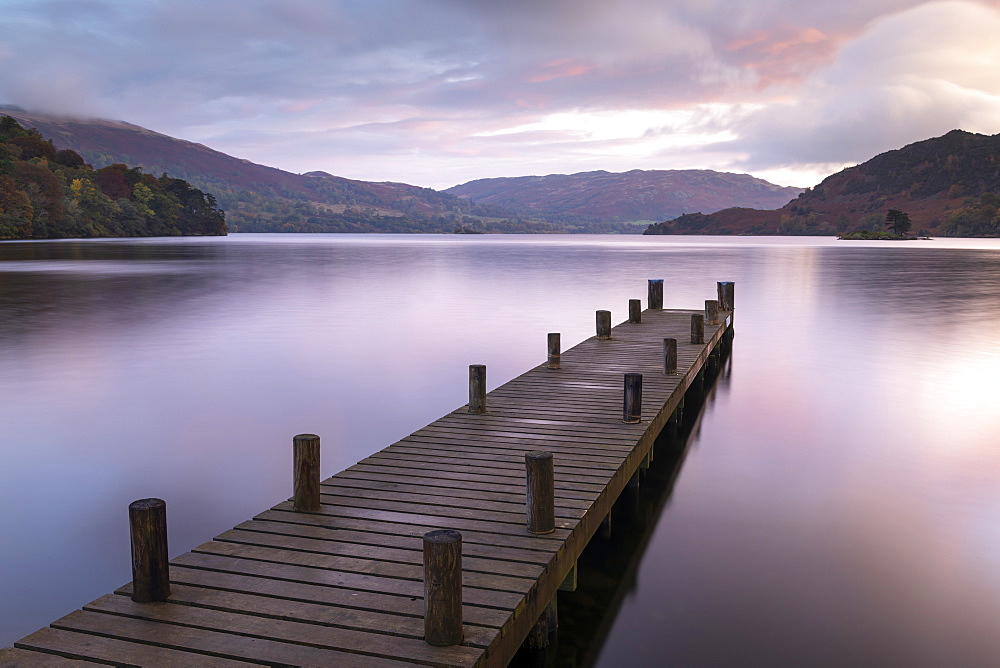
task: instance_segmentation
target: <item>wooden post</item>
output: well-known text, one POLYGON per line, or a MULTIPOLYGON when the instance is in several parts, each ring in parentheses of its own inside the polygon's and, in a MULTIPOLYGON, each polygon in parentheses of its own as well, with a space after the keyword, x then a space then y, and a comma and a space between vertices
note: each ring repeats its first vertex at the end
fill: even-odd
POLYGON ((663 338, 663 345, 664 374, 677 374, 677 340, 673 338, 663 338))
POLYGON ((530 533, 537 534, 547 534, 553 532, 555 528, 554 487, 554 465, 552 453, 544 451, 532 451, 525 454, 526 474, 526 492, 527 528, 530 533))
POLYGON ((601 523, 600 527, 600 531, 603 538, 608 539, 612 538, 612 509, 609 509, 607 514, 601 523))
POLYGON ((624 379, 623 423, 639 423, 641 419, 642 389, 642 374, 636 373, 625 373, 624 379))
POLYGON ((533 650, 539 650, 546 649, 556 641, 558 629, 558 614, 557 603, 558 597, 554 594, 549 603, 540 615, 538 620, 527 636, 523 644, 533 650))
POLYGON ((699 399, 703 397, 705 388, 705 369, 703 366, 702 369, 696 374, 691 386, 689 388, 689 392, 691 392, 694 398, 699 399))
POLYGON ((734 311, 734 282, 728 281, 717 282, 717 291, 719 304, 719 308, 724 311, 734 311))
POLYGON ((703 314, 691 314, 691 344, 704 344, 704 321, 705 319, 703 314))
POLYGON ((547 343, 548 353, 547 364, 548 368, 556 369, 560 368, 561 356, 561 340, 560 333, 548 333, 547 338, 547 343))
POLYGON ((707 359, 705 365, 706 374, 710 378, 714 377, 718 371, 719 367, 719 358, 716 353, 719 347, 718 344, 710 354, 707 359))
POLYGON ((165 500, 153 498, 133 501, 129 506, 133 588, 132 601, 143 603, 166 600, 170 593, 165 500))
POLYGON ((641 323, 641 312, 642 308, 640 299, 629 299, 629 313, 628 322, 633 323, 641 323))
POLYGON ((607 340, 611 338, 611 312, 606 310, 598 310, 596 313, 596 322, 597 338, 601 340, 607 340))
POLYGON ((463 640, 462 615, 462 536, 457 530, 435 530, 424 534, 423 541, 425 624, 425 641, 430 645, 443 647, 460 644, 463 640))
POLYGON ((648 293, 647 304, 649 309, 663 309, 663 279, 648 279, 648 293))
POLYGON ((707 324, 714 325, 718 325, 719 323, 718 317, 719 307, 719 302, 716 300, 705 300, 705 315, 707 324))
POLYGON ((557 591, 566 591, 573 592, 577 590, 578 582, 578 566, 575 561, 573 566, 560 585, 557 591))
POLYGON ((301 512, 311 512, 320 510, 320 437, 313 434, 298 434, 293 439, 293 487, 294 491, 293 510, 301 512))
POLYGON ((469 406, 468 411, 471 413, 486 413, 486 365, 473 364, 469 366, 469 406))

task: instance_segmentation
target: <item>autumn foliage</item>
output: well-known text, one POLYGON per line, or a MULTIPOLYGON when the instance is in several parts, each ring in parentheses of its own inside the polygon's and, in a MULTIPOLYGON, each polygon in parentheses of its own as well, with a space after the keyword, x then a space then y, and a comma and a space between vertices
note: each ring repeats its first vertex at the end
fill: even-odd
POLYGON ((214 197, 195 188, 185 181, 163 174, 159 178, 122 164, 115 164, 96 170, 87 165, 81 156, 72 150, 58 150, 35 130, 23 128, 13 117, 0 117, 0 239, 135 236, 222 235, 227 231, 223 212, 217 208, 214 197))

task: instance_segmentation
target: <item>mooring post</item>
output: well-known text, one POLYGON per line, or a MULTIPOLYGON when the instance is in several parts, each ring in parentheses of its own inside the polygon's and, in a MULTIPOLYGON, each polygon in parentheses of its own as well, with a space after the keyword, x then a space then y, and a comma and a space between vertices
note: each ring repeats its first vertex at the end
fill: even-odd
POLYGON ((149 498, 133 501, 129 506, 133 588, 132 601, 143 603, 166 600, 170 594, 166 516, 166 505, 164 499, 149 498))
POLYGON ((469 405, 468 412, 473 413, 486 413, 486 365, 474 364, 469 366, 469 405))
POLYGON ((677 340, 673 338, 663 338, 663 348, 664 374, 677 374, 677 340))
POLYGON ((425 641, 430 645, 443 647, 460 644, 463 640, 462 597, 462 538, 460 532, 453 530, 436 530, 423 534, 424 588, 425 618, 425 641))
POLYGON ((642 389, 642 374, 638 373, 625 373, 624 378, 623 423, 639 423, 641 419, 642 389))
POLYGON ((556 641, 558 630, 558 608, 557 603, 558 597, 555 593, 546 607, 542 612, 533 628, 529 632, 523 644, 533 650, 539 650, 546 649, 556 641))
POLYGON ((563 581, 559 586, 558 591, 566 591, 573 592, 577 590, 578 582, 578 565, 575 561, 573 566, 567 574, 563 581))
POLYGON ((704 344, 704 323, 705 319, 703 314, 691 314, 691 344, 704 344))
POLYGON ((647 304, 649 309, 663 309, 663 279, 648 279, 648 293, 647 304))
POLYGON ((705 317, 708 325, 718 325, 719 323, 718 317, 719 307, 719 302, 716 300, 705 300, 705 317))
POLYGON ((561 358, 561 342, 560 333, 548 333, 547 338, 547 345, 548 353, 547 364, 548 368, 556 369, 560 368, 561 358))
POLYGON ((554 487, 554 465, 552 452, 544 451, 532 451, 525 454, 526 476, 526 495, 527 529, 532 534, 544 534, 551 533, 555 528, 554 487))
POLYGON ((706 374, 711 378, 715 376, 719 368, 719 358, 716 352, 720 346, 718 344, 708 356, 705 365, 706 374))
POLYGON ((611 312, 606 310, 598 310, 596 313, 596 328, 597 338, 601 340, 607 340, 611 338, 611 312))
POLYGON ((628 323, 641 323, 641 314, 642 308, 640 299, 630 299, 628 308, 629 312, 628 323))
POLYGON ((612 538, 612 509, 609 509, 606 516, 602 521, 600 527, 600 531, 603 538, 608 539, 612 538))
POLYGON ((734 282, 728 281, 723 281, 721 282, 717 282, 717 291, 719 304, 719 308, 724 311, 734 311, 734 282))
POLYGON ((300 512, 311 512, 320 510, 320 437, 314 434, 300 434, 293 437, 293 510, 300 512))
POLYGON ((705 369, 703 366, 695 376, 689 391, 693 391, 693 396, 699 400, 704 397, 705 387, 705 369))

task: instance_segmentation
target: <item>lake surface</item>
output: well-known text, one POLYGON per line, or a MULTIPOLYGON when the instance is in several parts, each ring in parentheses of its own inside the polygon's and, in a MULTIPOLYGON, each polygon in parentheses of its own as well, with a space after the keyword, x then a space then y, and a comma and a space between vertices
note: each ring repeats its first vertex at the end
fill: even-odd
POLYGON ((736 281, 736 334, 732 356, 703 411, 664 509, 651 520, 648 542, 602 644, 588 650, 599 666, 642 665, 1000 665, 1000 241, 845 242, 807 238, 539 236, 235 235, 225 238, 0 243, 0 644, 4 646, 130 580, 127 503, 153 495, 168 503, 171 556, 188 550, 290 495, 291 437, 306 431, 322 435, 325 476, 340 470, 466 402, 468 364, 486 363, 490 389, 544 360, 546 332, 560 331, 565 348, 591 335, 596 309, 610 309, 616 323, 626 319, 628 298, 645 297, 646 278, 664 278, 667 308, 700 308, 721 279, 736 281))

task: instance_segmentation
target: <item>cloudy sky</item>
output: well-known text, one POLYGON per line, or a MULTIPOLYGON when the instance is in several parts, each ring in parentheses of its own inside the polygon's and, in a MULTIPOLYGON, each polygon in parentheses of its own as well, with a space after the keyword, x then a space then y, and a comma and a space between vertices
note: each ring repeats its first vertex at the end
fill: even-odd
POLYGON ((605 170, 706 168, 750 173, 783 185, 811 186, 832 172, 881 152, 958 128, 995 135, 1000 127, 1000 1, 841 0, 837 2, 779 0, 0 0, 0 102, 35 110, 120 119, 292 172, 319 170, 363 180, 394 180, 440 189, 476 178, 605 170))

